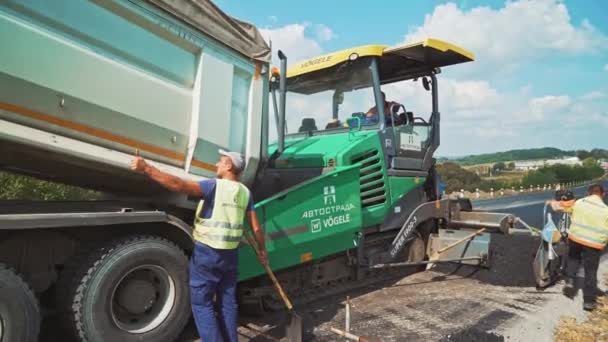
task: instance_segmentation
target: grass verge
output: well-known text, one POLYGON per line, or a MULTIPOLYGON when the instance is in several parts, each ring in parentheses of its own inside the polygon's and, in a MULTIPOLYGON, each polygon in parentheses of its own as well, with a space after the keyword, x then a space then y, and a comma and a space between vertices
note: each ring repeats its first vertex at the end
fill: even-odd
MULTIPOLYGON (((561 318, 554 333, 554 341, 559 342, 608 342, 608 298, 602 296, 598 301, 598 305, 597 309, 590 313, 587 317, 585 321, 579 322, 575 318, 566 316, 561 318)), ((603 282, 608 285, 608 277, 606 277, 603 282)))

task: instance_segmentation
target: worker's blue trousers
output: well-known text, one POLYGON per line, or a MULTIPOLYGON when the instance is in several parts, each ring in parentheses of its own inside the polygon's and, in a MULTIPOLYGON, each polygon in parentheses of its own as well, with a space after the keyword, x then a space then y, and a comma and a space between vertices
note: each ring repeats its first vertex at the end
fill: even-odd
POLYGON ((238 273, 238 249, 228 250, 218 250, 197 242, 190 262, 190 285, 192 310, 197 328, 202 342, 220 342, 224 341, 237 342, 237 311, 236 288, 238 273))

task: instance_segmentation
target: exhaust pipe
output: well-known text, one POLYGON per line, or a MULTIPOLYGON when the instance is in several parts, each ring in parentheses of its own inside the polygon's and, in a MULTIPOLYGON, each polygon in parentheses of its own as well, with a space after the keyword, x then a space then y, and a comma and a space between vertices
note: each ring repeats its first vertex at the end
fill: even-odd
POLYGON ((285 119, 286 97, 286 82, 287 60, 287 56, 279 49, 278 54, 280 61, 280 71, 279 90, 280 94, 279 111, 279 121, 278 144, 278 152, 279 154, 283 153, 285 145, 285 119))

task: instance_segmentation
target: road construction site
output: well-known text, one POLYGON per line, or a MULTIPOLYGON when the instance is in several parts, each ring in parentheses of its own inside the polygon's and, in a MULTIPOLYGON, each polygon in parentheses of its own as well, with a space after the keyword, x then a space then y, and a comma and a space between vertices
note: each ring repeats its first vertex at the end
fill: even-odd
MULTIPOLYGON (((306 330, 305 341, 332 341, 343 340, 332 329, 345 330, 347 297, 350 303, 350 333, 371 341, 547 341, 553 340, 554 329, 560 318, 566 316, 582 319, 586 315, 582 309, 582 300, 580 295, 573 301, 563 296, 560 283, 541 291, 537 291, 532 270, 532 261, 539 242, 538 238, 527 235, 512 236, 496 236, 492 241, 494 251, 492 269, 446 264, 436 265, 432 270, 413 274, 405 269, 388 279, 351 290, 299 307, 298 311, 303 317, 306 330)), ((537 227, 541 224, 543 202, 553 197, 552 191, 496 201, 481 201, 475 204, 481 208, 489 207, 500 212, 499 205, 537 227)), ((243 317, 239 331, 241 341, 269 341, 284 340, 283 330, 284 314, 280 312, 259 318, 243 317)), ((179 341, 186 342, 198 341, 191 323, 179 341)), ((600 265, 599 278, 608 273, 608 262, 600 265)), ((581 187, 574 189, 576 196, 584 194, 585 188, 581 187)))
POLYGON ((0 342, 68 341, 191 342, 199 335, 233 335, 238 302, 241 340, 285 340, 285 325, 292 327, 289 341, 333 341, 346 334, 358 340, 487 340, 503 338, 510 323, 542 308, 555 294, 552 289, 536 292, 534 282, 554 274, 542 257, 532 273, 532 258, 539 245, 519 217, 538 227, 542 204, 552 191, 473 203, 467 198, 443 198, 435 154, 441 143, 441 118, 453 114, 439 109, 443 70, 475 61, 475 54, 464 47, 429 37, 405 45, 359 45, 301 61, 291 60, 282 50, 273 50, 256 26, 231 17, 209 0, 102 0, 74 2, 56 9, 44 1, 2 1, 0 5, 0 89, 0 167, 7 172, 100 192, 104 198, 63 201, 13 200, 0 202, 0 342), (384 90, 407 81, 425 95, 426 107, 412 110, 407 92, 387 100, 384 90), (198 257, 199 249, 231 255, 212 262, 198 257), (194 313, 200 329, 184 329, 194 313), (216 323, 215 307, 222 306, 222 324, 216 323), (298 103, 316 104, 310 108, 299 108, 298 103))
MULTIPOLYGON (((304 341, 332 341, 345 340, 332 332, 331 328, 345 330, 345 314, 346 298, 350 298, 350 333, 373 341, 549 341, 553 339, 554 328, 562 315, 583 319, 585 315, 580 295, 573 301, 564 297, 559 284, 543 291, 536 290, 531 267, 534 252, 538 245, 538 239, 528 236, 495 238, 496 258, 493 269, 479 269, 468 266, 438 265, 433 270, 414 274, 403 272, 390 279, 358 288, 302 306, 296 307, 304 320, 305 333, 304 341)), ((284 312, 278 312, 259 317, 244 317, 240 318, 239 341, 284 341, 284 312)), ((42 342, 67 341, 52 325, 54 321, 51 317, 43 327, 42 342)), ((190 321, 178 342, 195 342, 200 340, 196 335, 194 323, 190 321)), ((540 215, 533 204, 512 209, 528 214, 531 221, 540 215)), ((608 274, 608 262, 600 266, 599 275, 608 274)))

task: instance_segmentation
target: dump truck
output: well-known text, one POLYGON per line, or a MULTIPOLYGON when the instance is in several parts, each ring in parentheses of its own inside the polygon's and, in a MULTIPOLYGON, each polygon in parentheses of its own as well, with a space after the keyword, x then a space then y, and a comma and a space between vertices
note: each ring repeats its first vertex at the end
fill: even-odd
MULTIPOLYGON (((160 169, 187 179, 202 180, 214 176, 219 147, 244 153, 247 164, 241 180, 253 190, 258 218, 265 228, 270 264, 289 295, 302 301, 340 290, 346 284, 373 280, 394 266, 415 267, 481 226, 487 231, 435 258, 485 265, 490 262, 490 232, 508 233, 515 221, 511 215, 474 211, 467 199, 439 198, 433 155, 440 143, 439 68, 474 60, 471 52, 434 38, 393 48, 379 45, 352 48, 300 62, 288 69, 287 56, 280 52, 281 70, 270 69, 270 50, 255 27, 227 15, 209 1, 135 0, 75 1, 63 4, 39 0, 8 0, 0 2, 0 161, 1 170, 95 190, 104 194, 100 200, 48 202, 36 201, 0 201, 0 341, 36 341, 43 311, 58 317, 63 329, 81 341, 171 341, 177 338, 190 317, 187 268, 192 245, 192 224, 198 199, 170 193, 142 175, 131 172, 127 165, 136 151, 160 169), (384 105, 383 88, 411 80, 429 95, 430 113, 413 113, 401 105, 384 105), (317 128, 317 120, 327 120, 327 125, 317 128)), ((279 299, 246 241, 240 246, 239 303, 244 310, 259 311, 278 308, 279 299)))

